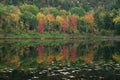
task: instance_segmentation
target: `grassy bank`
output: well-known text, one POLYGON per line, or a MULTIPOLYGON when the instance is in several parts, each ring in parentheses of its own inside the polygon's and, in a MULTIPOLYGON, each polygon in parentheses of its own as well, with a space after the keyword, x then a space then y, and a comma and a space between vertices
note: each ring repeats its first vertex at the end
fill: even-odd
POLYGON ((31 32, 27 32, 15 33, 6 34, 6 35, 4 34, 0 34, 0 38, 3 39, 42 39, 40 40, 49 39, 70 39, 71 38, 76 39, 81 38, 90 37, 90 35, 84 34, 85 35, 81 34, 70 34, 58 32, 48 32, 40 33, 32 31, 31 32))
POLYGON ((40 39, 51 38, 63 38, 68 36, 69 35, 58 32, 51 33, 49 32, 40 33, 31 31, 32 32, 28 32, 14 33, 15 34, 12 33, 4 35, 6 34, 0 34, 0 38, 36 38, 40 39))
POLYGON ((41 33, 30 31, 32 32, 29 32, 15 33, 14 34, 12 33, 4 35, 6 34, 0 34, 0 39, 42 39, 40 40, 49 39, 106 39, 104 40, 108 39, 112 39, 119 40, 120 38, 120 36, 109 36, 111 35, 107 36, 100 35, 90 34, 71 34, 56 32, 47 32, 41 33))

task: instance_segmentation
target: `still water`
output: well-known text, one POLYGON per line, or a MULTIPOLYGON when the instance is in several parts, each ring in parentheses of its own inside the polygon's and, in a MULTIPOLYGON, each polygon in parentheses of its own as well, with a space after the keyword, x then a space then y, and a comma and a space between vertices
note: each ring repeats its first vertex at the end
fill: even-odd
POLYGON ((120 41, 115 41, 107 40, 101 41, 103 40, 71 40, 67 41, 61 40, 53 40, 42 41, 36 40, 0 40, 0 80, 119 80, 120 78, 120 41))

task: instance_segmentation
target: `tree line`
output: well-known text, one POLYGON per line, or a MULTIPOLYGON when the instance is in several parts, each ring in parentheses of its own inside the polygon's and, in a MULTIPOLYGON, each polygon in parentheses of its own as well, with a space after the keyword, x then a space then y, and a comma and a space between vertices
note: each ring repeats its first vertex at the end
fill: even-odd
MULTIPOLYGON (((120 23, 120 13, 119 2, 117 0, 113 0, 116 1, 112 4, 110 9, 106 9, 108 8, 100 4, 95 10, 95 8, 93 9, 85 8, 82 2, 81 3, 82 6, 78 5, 80 6, 69 7, 69 9, 61 8, 53 6, 44 6, 40 7, 35 4, 30 4, 30 1, 39 1, 37 0, 29 0, 29 3, 28 0, 23 0, 24 1, 20 3, 19 2, 20 0, 12 1, 14 0, 9 0, 7 1, 11 1, 11 3, 6 2, 7 0, 2 0, 0 4, 0 32, 5 34, 14 33, 14 34, 16 33, 29 32, 33 31, 34 32, 44 33, 45 32, 58 32, 70 34, 85 34, 83 33, 96 34, 108 35, 115 34, 120 34, 120 27, 119 29, 120 23), (17 2, 19 3, 15 3, 16 2, 17 2), (13 5, 10 5, 11 4, 13 5), (88 9, 90 10, 87 10, 88 9)), ((43 0, 41 0, 41 4, 42 2, 45 4, 43 0)), ((67 3, 65 4, 63 0, 63 4, 67 5, 67 3)), ((51 0, 46 0, 49 1, 51 0)), ((60 0, 56 0, 58 1, 60 0)), ((71 1, 73 0, 69 0, 71 1)), ((53 1, 54 3, 54 0, 53 1)), ((56 3, 57 5, 57 2, 56 3)))

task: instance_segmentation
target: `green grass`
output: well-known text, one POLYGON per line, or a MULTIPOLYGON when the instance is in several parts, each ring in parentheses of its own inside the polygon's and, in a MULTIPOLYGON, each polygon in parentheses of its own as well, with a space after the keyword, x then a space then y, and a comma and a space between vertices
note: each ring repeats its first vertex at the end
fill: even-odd
MULTIPOLYGON (((68 34, 64 34, 59 32, 48 32, 40 33, 32 31, 30 32, 25 32, 17 33, 11 34, 13 33, 7 34, 6 38, 41 38, 39 39, 44 38, 63 38, 68 36, 68 34)), ((5 38, 3 34, 0 34, 0 38, 5 38)))

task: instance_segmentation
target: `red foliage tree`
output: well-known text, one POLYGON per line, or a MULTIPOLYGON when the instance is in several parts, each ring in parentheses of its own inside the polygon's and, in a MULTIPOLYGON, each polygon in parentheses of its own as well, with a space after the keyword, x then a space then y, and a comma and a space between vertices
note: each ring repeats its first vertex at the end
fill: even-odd
POLYGON ((43 19, 40 18, 37 28, 38 31, 43 33, 44 31, 44 23, 43 19))
POLYGON ((74 15, 70 16, 70 18, 72 26, 73 29, 77 29, 77 21, 74 15))

